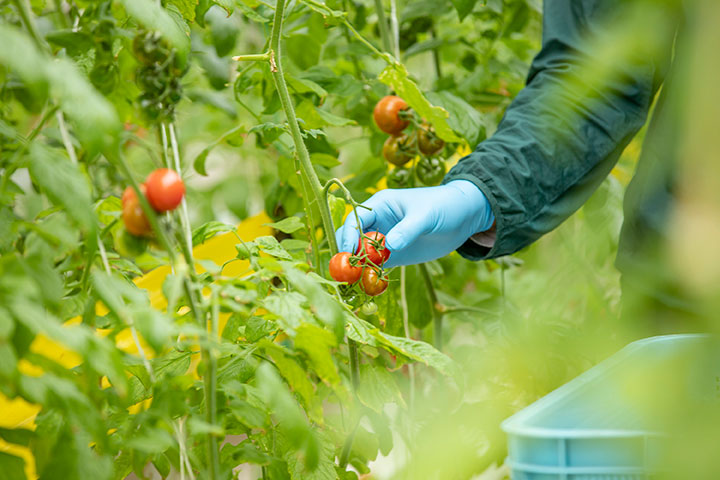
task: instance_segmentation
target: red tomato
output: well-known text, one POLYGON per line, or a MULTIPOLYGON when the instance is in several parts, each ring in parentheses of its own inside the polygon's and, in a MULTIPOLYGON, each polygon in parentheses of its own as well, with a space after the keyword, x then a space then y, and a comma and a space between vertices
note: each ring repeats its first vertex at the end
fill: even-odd
MULTIPOLYGON (((122 217, 126 230, 130 233, 137 236, 148 236, 151 232, 151 227, 149 222, 143 211, 139 200, 134 189, 129 185, 122 194, 122 217)), ((140 191, 147 196, 145 184, 140 184, 140 191)))
POLYGON ((385 96, 376 105, 373 112, 374 121, 382 131, 391 135, 396 135, 403 131, 409 124, 409 120, 401 117, 400 112, 409 108, 406 102, 399 97, 395 96, 385 96))
POLYGON ((175 171, 165 168, 154 170, 146 179, 147 189, 147 198, 153 208, 159 212, 165 212, 173 210, 180 204, 185 193, 185 187, 181 178, 175 171))
POLYGON ((359 265, 359 260, 355 266, 351 261, 351 254, 348 252, 340 252, 332 257, 329 263, 329 269, 331 277, 336 281, 352 284, 358 281, 362 274, 362 266, 359 265))
POLYGON ((372 232, 365 233, 360 239, 356 255, 360 257, 363 261, 362 263, 366 263, 366 260, 373 264, 380 266, 389 258, 391 253, 389 249, 385 247, 385 237, 382 233, 374 231, 372 232))
POLYGON ((361 287, 366 294, 370 296, 376 296, 382 294, 387 288, 389 282, 385 279, 380 277, 377 271, 373 268, 369 267, 365 267, 362 274, 361 287))

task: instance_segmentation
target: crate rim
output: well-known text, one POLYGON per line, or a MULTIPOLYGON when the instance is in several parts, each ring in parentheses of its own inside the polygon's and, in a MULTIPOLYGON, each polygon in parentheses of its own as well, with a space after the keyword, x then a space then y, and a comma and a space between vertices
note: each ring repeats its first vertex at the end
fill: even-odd
POLYGON ((576 430, 541 427, 528 427, 522 423, 534 416, 537 412, 554 403, 556 399, 561 398, 579 389, 585 384, 605 375, 611 369, 622 363, 632 352, 648 344, 661 343, 677 340, 699 340, 713 338, 712 334, 698 333, 663 335, 650 337, 634 341, 624 347, 617 352, 566 383, 517 412, 502 422, 501 427, 504 432, 514 435, 533 438, 569 438, 600 437, 605 438, 620 437, 624 438, 637 436, 648 437, 663 437, 663 433, 641 430, 591 429, 576 430))

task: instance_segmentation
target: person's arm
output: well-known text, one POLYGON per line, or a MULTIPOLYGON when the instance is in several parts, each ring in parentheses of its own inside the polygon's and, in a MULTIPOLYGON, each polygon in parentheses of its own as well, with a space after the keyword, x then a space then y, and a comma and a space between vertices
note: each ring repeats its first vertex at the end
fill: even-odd
POLYGON ((518 251, 553 229, 580 207, 608 174, 623 150, 645 121, 654 96, 664 77, 672 50, 672 27, 666 26, 665 31, 653 39, 633 38, 617 26, 623 22, 624 7, 640 3, 633 0, 545 0, 542 49, 532 63, 527 84, 507 110, 495 134, 458 163, 445 178, 445 183, 457 180, 467 180, 475 184, 489 201, 497 223, 496 240, 490 248, 470 238, 458 250, 463 256, 475 260, 498 257, 518 251), (603 45, 602 38, 617 47, 618 57, 610 64, 591 49, 591 45, 603 45), (637 46, 647 40, 649 47, 637 46))

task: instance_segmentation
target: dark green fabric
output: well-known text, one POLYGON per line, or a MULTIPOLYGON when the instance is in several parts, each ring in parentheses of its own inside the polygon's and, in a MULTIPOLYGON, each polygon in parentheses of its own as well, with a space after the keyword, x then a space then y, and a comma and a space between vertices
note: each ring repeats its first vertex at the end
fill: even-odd
MULTIPOLYGON (((526 85, 507 110, 495 134, 481 144, 450 171, 444 181, 464 179, 474 182, 488 198, 497 221, 497 238, 493 249, 485 248, 470 240, 458 250, 464 257, 474 260, 493 258, 513 253, 527 246, 556 227, 582 205, 610 172, 625 147, 645 122, 654 97, 668 72, 676 27, 673 23, 653 26, 654 38, 642 49, 629 45, 618 44, 618 57, 610 72, 604 71, 600 76, 594 69, 596 52, 591 45, 604 45, 605 41, 619 43, 614 27, 622 22, 627 9, 641 3, 634 0, 545 0, 542 49, 532 62, 526 85)), ((656 0, 645 3, 646 8, 670 9, 672 3, 656 0)), ((647 211, 656 214, 651 206, 647 211)))

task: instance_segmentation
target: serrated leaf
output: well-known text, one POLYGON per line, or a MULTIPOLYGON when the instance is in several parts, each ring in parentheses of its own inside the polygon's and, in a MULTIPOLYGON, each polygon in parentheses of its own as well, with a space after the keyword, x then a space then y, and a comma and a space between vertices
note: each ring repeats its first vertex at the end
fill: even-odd
POLYGON ((276 238, 269 236, 263 236, 255 239, 254 242, 263 252, 273 257, 284 260, 292 260, 292 256, 280 245, 276 238))
POLYGON ((268 296, 262 303, 264 308, 278 317, 277 323, 287 332, 291 335, 294 335, 296 329, 309 316, 304 307, 307 300, 304 296, 296 292, 282 292, 278 291, 268 296))
POLYGON ((297 116, 304 121, 304 128, 309 129, 317 129, 329 126, 340 126, 355 125, 358 123, 353 120, 337 116, 323 109, 316 107, 310 100, 305 100, 300 103, 296 109, 297 116))
POLYGON ((195 9, 198 4, 198 0, 168 0, 168 3, 174 5, 178 10, 181 14, 184 19, 188 22, 195 22, 195 9))
POLYGON ((337 386, 340 382, 340 378, 332 356, 332 350, 337 344, 337 339, 332 333, 315 325, 306 323, 299 326, 295 338, 295 347, 305 353, 310 360, 311 365, 321 379, 332 386, 337 386))
POLYGON ((192 240, 193 246, 199 245, 218 234, 231 232, 236 230, 235 226, 216 221, 211 221, 195 229, 192 234, 192 240))
MULTIPOLYGON (((249 3, 245 0, 242 0, 235 3, 237 7, 248 19, 258 23, 268 23, 270 20, 270 18, 265 17, 258 13, 256 9, 245 3, 249 3)), ((224 2, 225 0, 221 0, 224 2)))
POLYGON ((291 480, 337 480, 337 475, 335 469, 335 447, 330 438, 320 429, 313 436, 308 439, 304 452, 299 452, 295 449, 292 441, 288 441, 288 439, 285 435, 281 435, 279 439, 279 447, 287 464, 291 480))
POLYGON ((462 99, 445 90, 441 92, 428 92, 427 97, 435 104, 441 106, 447 110, 450 115, 447 121, 451 128, 465 139, 470 147, 473 148, 486 138, 486 128, 485 121, 482 114, 462 99))
POLYGON ((363 404, 381 414, 385 404, 394 402, 403 403, 402 397, 392 375, 383 367, 366 364, 360 365, 360 381, 357 393, 358 397, 363 404))
POLYGON ((287 443, 288 449, 298 453, 301 451, 306 455, 304 464, 313 468, 319 464, 318 440, 307 421, 302 411, 295 401, 287 387, 269 363, 263 362, 256 371, 256 388, 274 416, 278 419, 278 427, 283 438, 287 443))
POLYGON ((419 115, 435 127, 436 134, 446 142, 460 142, 461 140, 452 130, 449 126, 447 120, 449 113, 441 107, 431 105, 422 93, 418 86, 410 79, 407 71, 403 64, 397 64, 388 65, 379 76, 380 81, 388 85, 419 115))
POLYGON ((314 421, 322 421, 322 411, 317 401, 315 389, 313 384, 309 379, 307 373, 287 351, 281 346, 276 344, 266 339, 262 339, 258 344, 272 359, 282 376, 291 388, 299 397, 305 407, 306 411, 310 414, 314 421))
POLYGON ((329 294, 321 284, 315 277, 303 273, 295 268, 286 268, 286 275, 291 284, 301 292, 302 292, 312 306, 314 315, 324 324, 333 331, 338 339, 342 338, 344 329, 345 313, 347 312, 337 299, 329 294))
POLYGON ((264 224, 264 226, 268 226, 287 234, 291 234, 305 228, 305 224, 301 221, 299 217, 293 216, 282 219, 277 222, 272 223, 264 224))

